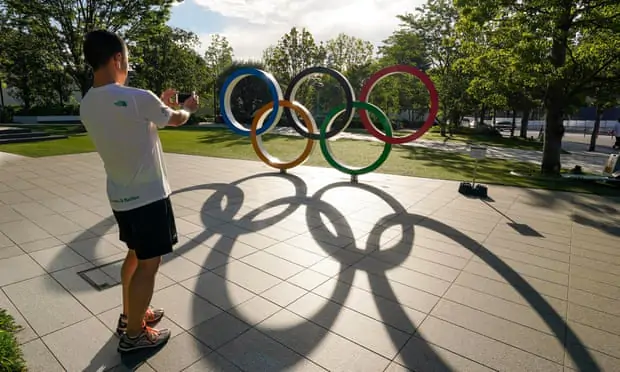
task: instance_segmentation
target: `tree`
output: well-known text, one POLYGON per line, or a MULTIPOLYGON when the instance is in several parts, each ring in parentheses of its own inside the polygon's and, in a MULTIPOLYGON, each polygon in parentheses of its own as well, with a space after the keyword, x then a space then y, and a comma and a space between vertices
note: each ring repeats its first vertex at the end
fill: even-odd
POLYGON ((465 70, 463 65, 458 63, 464 56, 456 26, 459 15, 451 0, 429 0, 413 13, 408 13, 398 16, 402 23, 399 29, 391 36, 394 43, 391 52, 394 56, 408 57, 410 61, 425 69, 429 69, 428 73, 437 87, 440 105, 440 112, 444 118, 441 122, 442 135, 446 134, 446 118, 454 125, 458 125, 464 113, 470 109, 470 98, 468 94, 468 89, 470 76, 465 70), (413 53, 417 50, 419 51, 417 57, 413 53))
POLYGON ((373 60, 374 52, 374 45, 368 41, 341 33, 337 37, 326 42, 325 47, 326 65, 343 73, 368 64, 373 60))
POLYGON ((490 0, 457 0, 456 3, 461 15, 460 20, 461 25, 473 24, 482 25, 491 25, 492 31, 501 30, 504 35, 515 34, 523 36, 519 43, 501 46, 511 52, 515 61, 520 61, 521 66, 529 65, 535 67, 540 80, 536 85, 546 87, 543 101, 546 115, 545 136, 541 172, 547 175, 558 175, 561 169, 560 159, 562 139, 564 132, 563 120, 573 107, 584 102, 579 100, 583 93, 609 81, 619 79, 612 71, 614 64, 620 57, 620 29, 618 21, 620 17, 620 3, 613 0, 540 0, 518 1, 490 0))
POLYGON ((596 108, 595 120, 590 140, 588 151, 592 152, 596 150, 596 143, 600 129, 600 124, 603 113, 607 110, 616 106, 620 103, 620 84, 609 84, 597 87, 594 91, 592 98, 588 100, 596 108))
POLYGON ((204 57, 209 68, 217 76, 226 68, 233 64, 233 49, 225 37, 218 34, 211 35, 211 42, 206 51, 204 57))
POLYGON ((226 38, 218 34, 211 35, 211 42, 205 53, 204 57, 211 76, 212 76, 212 89, 213 111, 214 118, 217 117, 218 107, 217 102, 218 93, 216 81, 223 71, 225 70, 233 64, 233 49, 226 38))
POLYGON ((7 84, 13 88, 16 98, 22 101, 26 110, 37 104, 47 100, 45 92, 50 85, 49 75, 45 77, 49 55, 42 40, 29 33, 22 27, 17 27, 13 21, 5 20, 0 27, 0 32, 4 36, 0 40, 0 59, 2 63, 1 69, 7 84))
POLYGON ((283 35, 276 45, 269 48, 263 54, 266 66, 269 70, 273 72, 281 83, 286 86, 296 74, 307 68, 318 65, 324 65, 326 54, 325 47, 321 44, 317 45, 312 34, 305 28, 299 30, 294 27, 287 34, 283 35))
POLYGON ((177 28, 163 26, 160 32, 150 37, 148 41, 133 44, 130 49, 130 59, 134 72, 129 83, 135 86, 147 89, 159 93, 171 86, 180 91, 187 92, 195 91, 200 92, 205 92, 209 81, 209 77, 206 63, 194 49, 199 46, 199 39, 194 33, 177 28))
POLYGON ((118 33, 130 43, 144 41, 157 32, 157 28, 165 23, 169 17, 170 7, 178 0, 141 0, 125 1, 109 0, 87 1, 38 1, 2 0, 2 4, 10 18, 20 20, 22 24, 29 33, 40 40, 45 40, 48 50, 59 64, 65 67, 68 74, 84 95, 91 86, 91 75, 82 55, 83 36, 90 31, 101 28, 118 33))

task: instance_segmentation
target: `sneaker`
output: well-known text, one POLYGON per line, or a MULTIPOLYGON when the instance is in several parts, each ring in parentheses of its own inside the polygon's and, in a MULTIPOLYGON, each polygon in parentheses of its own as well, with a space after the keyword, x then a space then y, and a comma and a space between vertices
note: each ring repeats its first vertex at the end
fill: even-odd
POLYGON ((145 326, 142 331, 137 337, 133 338, 129 337, 125 332, 121 337, 117 351, 121 353, 131 352, 143 349, 159 347, 167 343, 170 338, 171 334, 170 330, 166 329, 158 330, 145 326))
MULTIPOLYGON (((164 309, 155 309, 150 305, 145 314, 144 321, 149 326, 154 324, 158 322, 163 318, 164 314, 164 309)), ((120 314, 119 318, 116 331, 119 336, 126 332, 127 326, 128 325, 127 320, 127 316, 124 314, 120 314)))

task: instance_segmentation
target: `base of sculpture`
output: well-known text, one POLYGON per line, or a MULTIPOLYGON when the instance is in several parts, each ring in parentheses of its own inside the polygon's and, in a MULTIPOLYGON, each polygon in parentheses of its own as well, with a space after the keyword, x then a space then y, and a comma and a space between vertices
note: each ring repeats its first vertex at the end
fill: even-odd
POLYGON ((461 182, 459 186, 458 192, 463 195, 472 197, 487 198, 488 196, 488 189, 486 186, 479 184, 475 185, 469 182, 461 182))

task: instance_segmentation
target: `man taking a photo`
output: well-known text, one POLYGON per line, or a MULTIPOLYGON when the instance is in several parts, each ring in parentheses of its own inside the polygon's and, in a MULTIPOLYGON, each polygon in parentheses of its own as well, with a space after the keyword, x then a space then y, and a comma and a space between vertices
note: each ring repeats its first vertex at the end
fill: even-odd
POLYGON ((118 348, 119 352, 126 352, 163 345, 170 339, 170 331, 165 329, 158 330, 148 327, 163 318, 164 310, 150 307, 156 275, 163 255, 170 253, 177 242, 177 234, 173 212, 169 196, 171 192, 167 178, 162 149, 157 129, 169 126, 179 126, 185 124, 198 107, 198 97, 194 95, 185 101, 180 109, 175 110, 176 104, 170 104, 176 97, 175 90, 168 90, 159 97, 149 91, 124 86, 128 76, 129 67, 127 46, 121 38, 110 32, 99 30, 88 33, 85 38, 83 50, 85 59, 94 71, 93 86, 83 98, 80 109, 81 119, 103 162, 107 177, 107 192, 113 212, 118 224, 120 240, 127 244, 128 250, 122 269, 123 312, 119 317, 117 331, 121 337, 118 348))

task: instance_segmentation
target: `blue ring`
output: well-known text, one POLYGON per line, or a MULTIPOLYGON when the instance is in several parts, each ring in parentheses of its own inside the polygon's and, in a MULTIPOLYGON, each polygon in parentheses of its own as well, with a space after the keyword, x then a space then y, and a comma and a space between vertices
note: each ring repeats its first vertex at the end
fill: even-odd
POLYGON ((271 79, 269 74, 259 69, 253 68, 242 68, 231 73, 222 86, 219 94, 220 104, 220 113, 222 116, 223 120, 230 130, 239 135, 249 137, 250 135, 250 129, 241 129, 233 122, 234 118, 230 118, 226 112, 229 102, 226 102, 227 91, 235 79, 240 78, 244 78, 248 76, 254 76, 259 78, 266 83, 273 99, 273 109, 262 126, 255 134, 260 135, 271 129, 271 127, 277 124, 276 120, 278 112, 280 111, 279 100, 283 99, 278 92, 278 90, 271 79))

